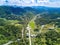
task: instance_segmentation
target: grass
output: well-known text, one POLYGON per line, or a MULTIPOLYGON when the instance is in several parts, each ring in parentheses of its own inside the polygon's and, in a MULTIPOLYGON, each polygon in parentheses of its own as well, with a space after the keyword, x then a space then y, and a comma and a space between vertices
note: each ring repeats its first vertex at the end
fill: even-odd
POLYGON ((57 31, 60 32, 60 28, 57 28, 57 31))
POLYGON ((0 40, 0 45, 1 45, 8 42, 8 40, 0 40))
POLYGON ((30 21, 30 23, 29 24, 32 29, 35 29, 36 27, 35 22, 34 21, 30 21))

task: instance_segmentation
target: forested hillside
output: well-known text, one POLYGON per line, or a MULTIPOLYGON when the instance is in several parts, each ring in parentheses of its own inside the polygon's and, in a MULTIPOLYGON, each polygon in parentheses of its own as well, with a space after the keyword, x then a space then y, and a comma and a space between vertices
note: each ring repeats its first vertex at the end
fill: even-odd
POLYGON ((31 39, 31 45, 60 45, 60 8, 56 8, 46 7, 41 7, 43 6, 40 7, 36 6, 38 7, 32 6, 34 7, 20 7, 6 6, 0 6, 0 45, 30 45, 30 41, 31 39), (30 31, 30 35, 29 34, 29 29, 30 31), (29 35, 30 37, 29 39, 29 35))

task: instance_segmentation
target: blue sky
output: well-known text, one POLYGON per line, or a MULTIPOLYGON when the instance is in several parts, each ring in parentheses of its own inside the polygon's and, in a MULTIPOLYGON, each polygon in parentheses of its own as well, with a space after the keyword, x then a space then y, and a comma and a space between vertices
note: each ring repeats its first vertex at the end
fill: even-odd
POLYGON ((55 7, 60 7, 60 0, 6 0, 8 1, 4 0, 0 0, 0 5, 11 5, 24 6, 42 6, 55 7))

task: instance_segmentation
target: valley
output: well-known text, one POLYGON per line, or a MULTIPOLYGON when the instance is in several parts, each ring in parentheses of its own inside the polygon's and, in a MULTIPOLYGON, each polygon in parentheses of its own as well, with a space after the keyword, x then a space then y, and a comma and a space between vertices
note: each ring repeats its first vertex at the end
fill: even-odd
POLYGON ((60 8, 56 8, 42 7, 37 7, 39 6, 35 7, 34 6, 32 7, 18 7, 4 6, 0 6, 0 45, 60 45, 60 8))

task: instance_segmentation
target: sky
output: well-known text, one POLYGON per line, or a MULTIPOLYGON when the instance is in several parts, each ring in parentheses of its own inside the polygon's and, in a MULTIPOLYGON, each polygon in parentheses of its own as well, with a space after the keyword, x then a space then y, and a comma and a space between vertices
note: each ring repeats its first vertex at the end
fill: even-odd
POLYGON ((0 5, 8 5, 15 6, 13 5, 20 6, 42 6, 55 7, 60 7, 60 0, 0 0, 0 5))

